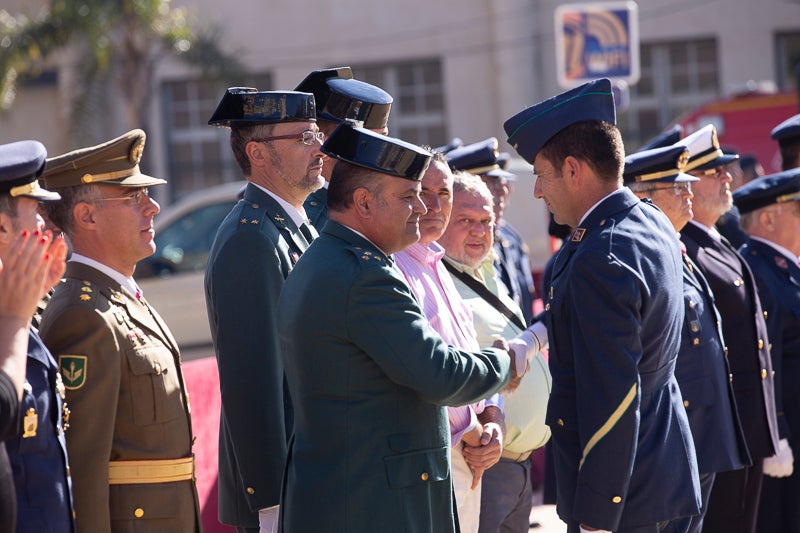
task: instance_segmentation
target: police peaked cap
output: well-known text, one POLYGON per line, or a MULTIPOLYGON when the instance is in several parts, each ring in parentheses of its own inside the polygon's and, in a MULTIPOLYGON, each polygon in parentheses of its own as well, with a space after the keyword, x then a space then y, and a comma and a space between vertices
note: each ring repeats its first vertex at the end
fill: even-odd
POLYGON ((725 153, 720 146, 717 135, 715 125, 709 124, 676 143, 676 146, 683 146, 689 149, 689 159, 685 169, 686 172, 694 170, 706 170, 731 163, 739 158, 738 154, 732 153, 725 153))
POLYGON ((460 147, 464 145, 463 140, 458 137, 453 137, 447 144, 439 146, 434 148, 434 151, 439 152, 446 155, 453 150, 460 147))
POLYGON ((642 145, 636 152, 640 152, 657 148, 668 147, 677 143, 683 135, 683 127, 679 124, 675 124, 670 128, 651 139, 642 145))
POLYGON ((800 200, 800 167, 789 170, 764 176, 753 180, 738 188, 733 194, 734 202, 742 215, 770 205, 800 200))
POLYGON ((682 146, 668 146, 633 153, 625 158, 623 177, 624 183, 643 182, 686 182, 699 181, 699 178, 683 173, 689 158, 689 152, 687 148, 682 146))
POLYGON ((800 113, 785 120, 775 127, 771 132, 771 138, 781 144, 791 142, 800 141, 800 113))
POLYGON ((59 194, 41 188, 37 179, 43 172, 47 155, 46 148, 40 142, 32 140, 24 140, 0 145, 0 194, 8 195, 12 197, 28 197, 38 200, 57 200, 61 198, 59 194))
POLYGON ((498 157, 499 157, 498 146, 498 140, 494 136, 490 138, 467 145, 456 148, 447 153, 446 156, 448 163, 453 170, 463 170, 476 175, 480 175, 499 168, 498 157))

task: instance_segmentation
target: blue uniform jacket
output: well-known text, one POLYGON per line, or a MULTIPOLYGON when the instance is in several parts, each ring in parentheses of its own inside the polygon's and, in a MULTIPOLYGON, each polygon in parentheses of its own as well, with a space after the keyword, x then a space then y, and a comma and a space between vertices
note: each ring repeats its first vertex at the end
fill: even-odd
MULTIPOLYGON (((770 343, 770 351, 775 377, 775 399, 779 433, 780 438, 790 438, 790 445, 797 456, 800 449, 800 270, 793 260, 782 255, 776 250, 763 242, 751 239, 741 249, 741 254, 751 268, 757 284, 761 305, 765 315, 770 343)), ((796 457, 795 469, 798 465, 796 457)))
POLYGON ((553 452, 557 484, 557 512, 575 530, 579 523, 614 531, 699 514, 700 502, 698 472, 692 438, 674 371, 683 320, 682 271, 680 252, 674 230, 664 215, 648 201, 641 201, 626 188, 609 195, 591 212, 560 251, 554 265, 546 305, 553 384, 546 420, 552 431, 553 452))
POLYGON ((6 445, 13 472, 17 499, 17 532, 47 533, 66 533, 74 531, 71 480, 67 473, 68 465, 63 418, 63 397, 65 390, 60 378, 56 362, 37 334, 30 330, 26 368, 26 381, 20 406, 19 425, 15 437, 7 441, 6 445))
POLYGON ((329 220, 320 237, 314 241, 286 281, 279 302, 278 324, 287 379, 295 407, 295 427, 287 463, 281 507, 282 531, 287 533, 323 531, 357 533, 421 532, 444 533, 455 531, 452 487, 448 457, 450 438, 446 406, 467 404, 489 396, 507 383, 510 375, 510 357, 491 348, 472 355, 447 345, 430 326, 399 269, 377 247, 344 226, 329 220))
POLYGON ((740 419, 749 451, 753 460, 774 455, 778 441, 774 386, 769 349, 769 338, 753 276, 746 262, 724 238, 719 240, 712 238, 705 229, 693 222, 689 222, 681 231, 681 238, 692 261, 699 267, 712 289, 717 307, 722 318, 722 331, 726 344, 733 388, 740 419))
POLYGON ((249 182, 241 199, 221 225, 210 253, 205 276, 207 311, 218 363, 221 397, 219 464, 219 518, 222 523, 243 527, 258 527, 258 510, 279 504, 282 477, 293 417, 291 401, 285 386, 283 365, 279 352, 277 321, 279 313, 277 301, 285 279, 307 246, 307 242, 284 209, 268 194, 249 182))
POLYGON ((328 219, 327 200, 327 188, 322 187, 310 194, 304 203, 304 208, 308 219, 318 232, 321 232, 328 219))
POLYGON ((684 256, 683 275, 683 288, 685 312, 680 349, 675 372, 682 394, 696 450, 699 472, 705 474, 739 469, 752 464, 744 438, 729 377, 730 371, 726 356, 719 317, 710 288, 704 277, 688 256, 684 256))

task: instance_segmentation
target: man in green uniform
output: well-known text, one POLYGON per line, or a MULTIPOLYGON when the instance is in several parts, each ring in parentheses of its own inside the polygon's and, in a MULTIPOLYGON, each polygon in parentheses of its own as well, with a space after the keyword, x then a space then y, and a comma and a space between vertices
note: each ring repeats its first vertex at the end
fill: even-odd
POLYGON ((408 143, 342 123, 322 148, 327 155, 339 158, 328 190, 329 221, 319 238, 310 246, 286 281, 278 301, 278 327, 286 376, 295 411, 294 435, 289 449, 281 503, 281 524, 283 532, 314 531, 383 532, 417 531, 446 532, 456 531, 448 453, 450 438, 445 406, 475 402, 501 389, 512 377, 508 354, 491 348, 472 354, 447 345, 429 324, 391 255, 419 240, 419 216, 427 211, 420 198, 420 180, 430 162, 430 153, 408 143))
POLYGON ((284 280, 317 233, 309 223, 302 205, 308 194, 323 185, 321 174, 324 157, 320 142, 323 137, 317 126, 313 94, 292 91, 258 91, 254 89, 235 88, 227 90, 209 123, 230 128, 231 146, 244 177, 248 180, 243 196, 221 224, 210 252, 205 277, 205 288, 208 316, 218 364, 222 404, 220 426, 219 471, 219 520, 245 531, 272 533, 277 522, 281 483, 293 416, 292 404, 285 386, 276 324, 279 311, 277 300, 284 280))

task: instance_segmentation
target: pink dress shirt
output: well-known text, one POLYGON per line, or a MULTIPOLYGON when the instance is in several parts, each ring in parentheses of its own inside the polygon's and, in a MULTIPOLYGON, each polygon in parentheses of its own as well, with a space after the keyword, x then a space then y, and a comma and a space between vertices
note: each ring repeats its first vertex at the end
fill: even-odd
MULTIPOLYGON (((432 242, 427 247, 417 243, 394 255, 396 265, 401 270, 424 313, 431 325, 448 344, 467 351, 480 351, 473 323, 472 312, 463 301, 452 280, 441 261, 445 251, 437 242, 432 242)), ((482 401, 478 403, 459 407, 448 407, 451 439, 451 444, 455 447, 460 441, 463 435, 478 423, 476 414, 483 411, 486 402, 482 401)), ((500 405, 499 395, 494 395, 488 404, 500 405)))

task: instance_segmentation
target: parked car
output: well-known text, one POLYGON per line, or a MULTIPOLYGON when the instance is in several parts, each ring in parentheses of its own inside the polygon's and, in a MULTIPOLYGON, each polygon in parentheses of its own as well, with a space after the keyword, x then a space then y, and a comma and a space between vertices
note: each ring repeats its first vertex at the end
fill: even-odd
POLYGON ((207 317, 203 282, 205 265, 218 228, 237 200, 237 195, 246 182, 240 181, 220 185, 199 191, 164 209, 155 219, 155 241, 157 248, 154 255, 139 262, 136 269, 135 277, 148 301, 159 313, 168 325, 183 351, 211 347, 211 336, 207 317))

